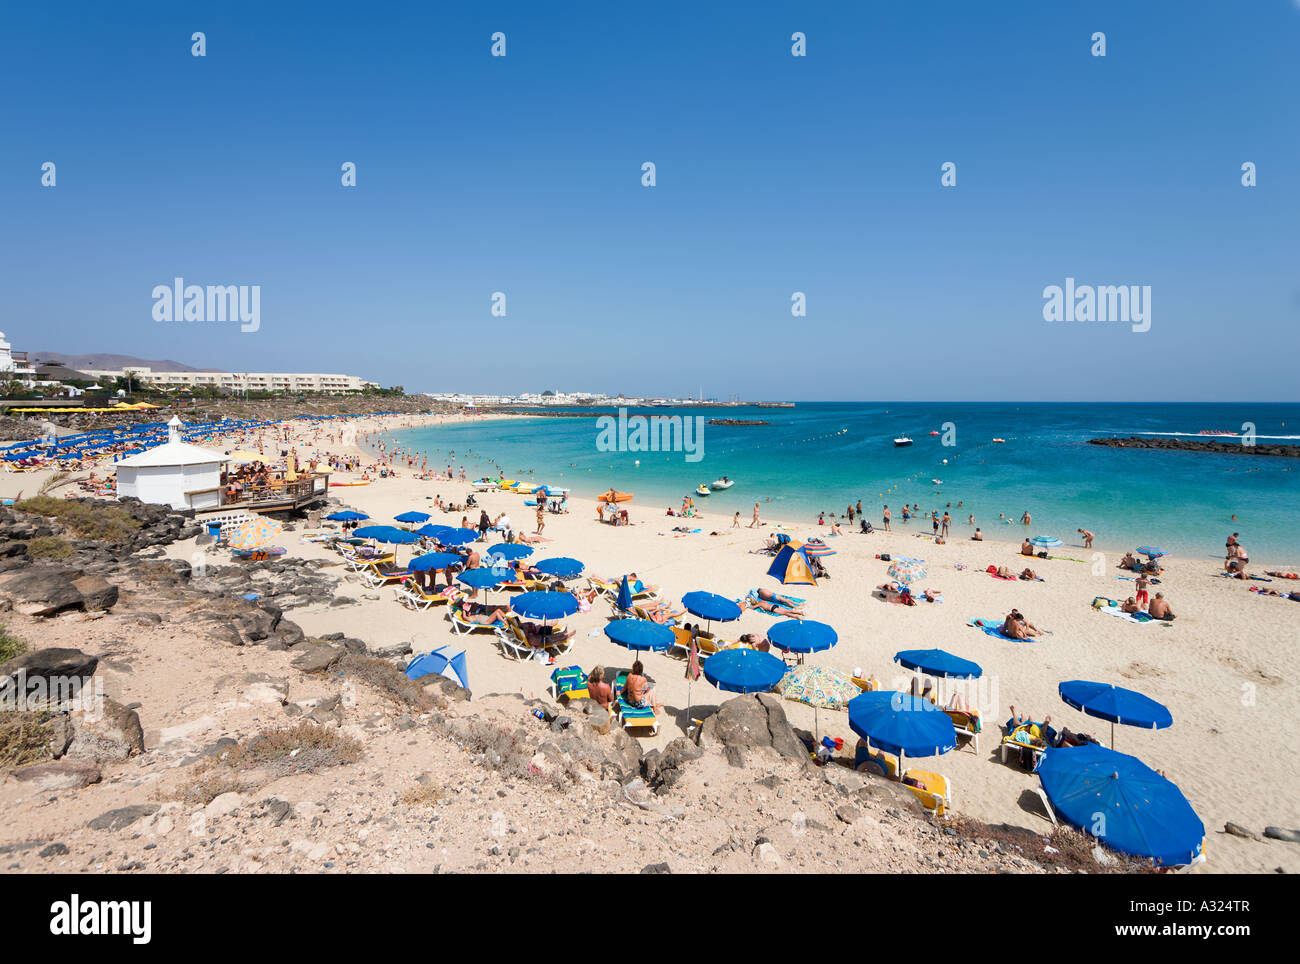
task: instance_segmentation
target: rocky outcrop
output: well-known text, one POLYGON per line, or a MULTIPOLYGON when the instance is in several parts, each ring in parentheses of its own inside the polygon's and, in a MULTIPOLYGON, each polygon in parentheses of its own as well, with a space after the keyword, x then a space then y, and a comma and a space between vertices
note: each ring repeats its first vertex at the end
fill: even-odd
POLYGON ((1300 458, 1300 445, 1266 444, 1246 445, 1239 439, 1233 442, 1209 440, 1207 436, 1169 438, 1132 436, 1127 438, 1096 438, 1088 440, 1088 444, 1114 448, 1192 451, 1238 455, 1300 458))
POLYGON ((50 567, 28 568, 8 577, 0 586, 0 598, 8 602, 11 609, 25 615, 47 617, 66 610, 81 608, 85 600, 73 582, 77 574, 66 570, 50 567))
POLYGON ((773 752, 781 756, 806 763, 809 759, 808 753, 790 725, 778 698, 767 693, 737 697, 722 704, 718 711, 705 720, 699 730, 698 745, 704 749, 715 746, 722 748, 735 763, 736 751, 743 757, 745 751, 760 751, 773 752))
POLYGON ((99 662, 98 658, 76 649, 64 648, 43 648, 21 654, 0 665, 0 683, 5 678, 17 678, 21 672, 28 682, 40 678, 48 681, 77 679, 83 683, 93 677, 99 662))
POLYGON ((142 727, 138 714, 107 697, 97 697, 92 706, 74 711, 70 714, 74 735, 66 754, 69 758, 91 760, 98 763, 119 762, 144 751, 145 747, 142 727))

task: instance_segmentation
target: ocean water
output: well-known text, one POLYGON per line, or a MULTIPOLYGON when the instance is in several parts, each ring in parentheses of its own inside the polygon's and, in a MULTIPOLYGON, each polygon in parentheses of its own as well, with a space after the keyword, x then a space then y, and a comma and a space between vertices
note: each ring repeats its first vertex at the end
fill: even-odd
POLYGON ((890 505, 897 529, 903 503, 952 513, 954 538, 968 537, 970 513, 989 538, 1020 538, 1027 531, 1018 521, 1026 509, 1032 514, 1031 534, 1057 535, 1069 545, 1078 544, 1077 527, 1093 530, 1098 548, 1127 548, 1157 540, 1179 555, 1221 559, 1225 537, 1235 530, 1255 561, 1300 565, 1300 459, 1203 453, 1113 449, 1085 444, 1092 437, 1140 435, 1195 435, 1202 430, 1242 431, 1243 423, 1253 423, 1259 441, 1300 442, 1300 404, 920 403, 800 403, 793 409, 737 408, 631 409, 629 415, 671 415, 768 420, 764 426, 703 426, 701 461, 687 462, 683 452, 599 451, 596 419, 610 410, 590 410, 591 418, 527 418, 472 422, 392 433, 388 442, 428 456, 430 467, 464 466, 471 479, 503 470, 505 476, 569 487, 578 495, 594 495, 611 488, 634 493, 633 511, 660 515, 697 486, 725 475, 737 481, 730 490, 694 500, 716 526, 739 510, 746 525, 756 500, 764 517, 814 522, 819 512, 840 516, 860 499, 870 521, 879 526, 882 504, 890 505), (952 446, 928 432, 943 431, 946 422, 953 426, 952 446), (893 438, 906 433, 915 445, 896 449, 893 438))

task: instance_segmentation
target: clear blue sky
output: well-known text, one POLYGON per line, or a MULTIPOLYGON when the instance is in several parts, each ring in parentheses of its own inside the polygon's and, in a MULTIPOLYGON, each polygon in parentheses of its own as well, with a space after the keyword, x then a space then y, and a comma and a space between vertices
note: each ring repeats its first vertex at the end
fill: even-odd
POLYGON ((1300 2, 1187 2, 701 3, 651 3, 256 3, 6 4, 0 14, 0 263, 5 267, 0 325, 17 349, 123 353, 239 370, 342 371, 419 391, 569 389, 801 399, 1295 399, 1300 283, 1300 2), (261 330, 153 322, 151 289, 179 275, 189 283, 262 285, 261 330), (1072 276, 1082 283, 1152 285, 1152 330, 1043 322, 1042 289, 1072 276), (958 164, 957 188, 939 187, 942 162, 958 164), (490 317, 490 294, 507 293, 508 317, 490 317), (340 187, 342 162, 358 164, 358 187, 340 187), (1243 161, 1258 165, 1258 187, 1239 186, 1243 161), (790 317, 794 290, 808 294, 808 317, 790 317), (42 162, 57 163, 57 188, 40 187, 42 162), (507 57, 489 56, 491 33, 507 33, 507 57), (207 33, 207 57, 190 56, 192 31, 207 33), (658 186, 640 186, 641 162, 657 164, 658 186), (1090 56, 1090 35, 1106 31, 1107 57, 1090 56), (807 33, 808 56, 790 56, 792 32, 807 33))

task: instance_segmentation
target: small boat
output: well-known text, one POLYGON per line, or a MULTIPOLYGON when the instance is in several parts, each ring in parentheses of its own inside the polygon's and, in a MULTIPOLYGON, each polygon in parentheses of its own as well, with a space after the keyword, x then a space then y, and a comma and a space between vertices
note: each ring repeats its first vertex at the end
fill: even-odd
POLYGON ((928 433, 929 436, 939 436, 940 432, 936 430, 933 430, 928 433))
POLYGON ((495 480, 487 479, 479 479, 471 483, 474 489, 480 491, 484 491, 498 488, 497 482, 495 480))
POLYGON ((619 503, 633 500, 633 494, 626 492, 619 492, 611 489, 597 497, 597 501, 603 503, 619 503))
POLYGON ((903 447, 910 446, 914 443, 910 437, 902 436, 894 439, 893 442, 895 447, 903 447))
POLYGON ((234 558, 258 561, 280 556, 286 554, 286 548, 277 546, 252 549, 232 549, 232 557, 234 558))
POLYGON ((932 477, 931 482, 936 485, 940 485, 942 484, 942 480, 938 479, 933 479, 932 477))
POLYGON ((995 438, 991 440, 995 443, 1005 443, 1005 439, 1001 438, 995 438))
POLYGON ((696 495, 703 497, 709 496, 711 490, 705 485, 702 482, 695 490, 696 495))
POLYGON ((711 483, 711 488, 714 490, 724 490, 728 489, 734 485, 734 481, 725 476, 711 483))

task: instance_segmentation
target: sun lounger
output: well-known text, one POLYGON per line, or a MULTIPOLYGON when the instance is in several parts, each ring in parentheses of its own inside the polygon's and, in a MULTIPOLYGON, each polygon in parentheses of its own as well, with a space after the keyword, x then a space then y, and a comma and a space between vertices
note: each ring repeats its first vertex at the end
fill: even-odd
POLYGON ((552 698, 557 700, 562 697, 572 700, 583 698, 589 698, 590 694, 588 689, 587 676, 579 666, 574 665, 557 669, 551 674, 550 691, 552 698))
POLYGON ((915 779, 925 786, 918 787, 903 783, 920 801, 924 807, 938 817, 942 817, 952 805, 952 791, 951 782, 944 776, 934 772, 915 769, 909 769, 903 772, 903 779, 915 779))
POLYGON ((888 778, 894 779, 898 777, 899 769, 898 760, 896 756, 877 749, 859 745, 855 752, 854 769, 859 769, 865 765, 873 768, 888 778))
POLYGON ((854 676, 850 678, 862 691, 876 691, 880 689, 880 682, 873 677, 867 678, 854 676))
POLYGON ((978 754, 979 750, 979 734, 981 730, 981 722, 978 713, 969 713, 962 711, 945 709, 944 711, 952 720, 956 733, 960 736, 970 736, 974 751, 978 754))
POLYGON ((618 718, 624 729, 642 729, 649 728, 651 735, 657 735, 659 725, 656 715, 652 707, 633 707, 620 696, 615 702, 618 718))
MULTIPOLYGON (((621 589, 621 580, 615 581, 607 581, 595 576, 588 575, 588 582, 590 587, 596 589, 601 595, 611 599, 616 599, 621 589)), ((643 586, 642 590, 631 590, 632 600, 658 600, 660 593, 660 587, 652 586, 643 586)))
POLYGON ((410 569, 396 569, 377 566, 358 573, 363 583, 371 588, 380 588, 403 580, 413 575, 410 569))
POLYGON ((505 628, 505 622, 499 619, 491 623, 480 623, 465 618, 463 611, 463 600, 457 600, 448 608, 447 617, 452 625, 453 632, 457 635, 467 635, 476 631, 495 632, 505 628))
POLYGON ((535 642, 529 639, 522 625, 517 618, 508 617, 505 626, 495 630, 498 641, 501 645, 504 655, 517 660, 531 659, 537 652, 542 651, 552 656, 566 654, 572 647, 573 631, 558 623, 549 625, 550 631, 544 640, 540 639, 535 642))
POLYGON ((1019 726, 1011 733, 1003 737, 1000 748, 1001 761, 1006 764, 1009 752, 1013 750, 1018 753, 1026 748, 1032 750, 1035 767, 1046 747, 1045 745, 1035 745, 1024 740, 1016 740, 1016 734, 1022 734, 1031 739, 1042 741, 1037 724, 1024 724, 1019 726))

